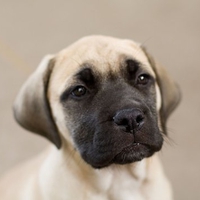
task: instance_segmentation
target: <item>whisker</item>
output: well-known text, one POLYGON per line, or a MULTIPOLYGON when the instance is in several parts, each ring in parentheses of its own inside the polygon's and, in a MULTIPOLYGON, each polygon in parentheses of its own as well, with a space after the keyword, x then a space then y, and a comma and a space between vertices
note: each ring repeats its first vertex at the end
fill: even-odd
POLYGON ((146 43, 154 37, 155 36, 150 36, 144 40, 141 44, 141 46, 145 46, 146 43))

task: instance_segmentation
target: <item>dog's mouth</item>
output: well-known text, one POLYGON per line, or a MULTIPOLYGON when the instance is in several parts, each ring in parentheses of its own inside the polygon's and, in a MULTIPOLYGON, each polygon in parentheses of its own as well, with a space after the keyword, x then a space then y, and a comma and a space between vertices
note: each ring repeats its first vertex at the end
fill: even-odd
POLYGON ((116 164, 126 164, 134 162, 140 161, 145 158, 153 155, 155 151, 148 145, 147 144, 134 142, 134 143, 124 148, 113 158, 112 162, 116 164))
POLYGON ((128 164, 140 161, 151 156, 162 148, 163 140, 162 136, 160 133, 153 130, 152 131, 154 134, 147 133, 142 130, 139 131, 134 134, 120 131, 115 131, 113 135, 112 132, 109 135, 107 132, 107 136, 105 139, 105 132, 97 132, 99 133, 94 135, 97 137, 92 138, 92 145, 86 147, 85 145, 79 146, 79 150, 81 153, 83 159, 94 168, 103 168, 113 164, 118 164, 122 165, 124 164, 128 164))
MULTIPOLYGON (((161 135, 157 138, 151 138, 151 140, 146 137, 146 139, 144 139, 145 135, 141 132, 140 133, 140 138, 136 135, 126 133, 126 135, 125 136, 123 132, 123 138, 119 133, 118 137, 112 137, 108 139, 104 140, 101 138, 97 138, 95 145, 91 145, 89 149, 84 147, 86 146, 84 144, 82 152, 80 148, 79 149, 84 160, 93 167, 96 168, 103 168, 113 164, 118 164, 122 165, 124 164, 128 164, 140 161, 151 156, 162 148, 163 140, 161 135), (112 146, 111 144, 112 141, 112 146)), ((117 134, 116 131, 115 134, 117 134)), ((99 133, 98 136, 100 135, 99 133)), ((95 141, 94 139, 93 142, 95 141)))
POLYGON ((89 163, 95 168, 103 168, 108 166, 112 164, 121 164, 119 165, 134 163, 132 162, 137 162, 142 160, 145 158, 152 156, 155 152, 159 150, 159 149, 152 148, 152 146, 147 144, 135 142, 132 143, 132 144, 125 147, 112 157, 110 157, 110 159, 102 161, 104 162, 93 163, 89 163))
POLYGON ((163 141, 163 139, 158 127, 150 120, 148 121, 146 116, 146 123, 136 127, 135 129, 128 124, 122 124, 123 120, 113 125, 113 121, 106 121, 95 127, 94 132, 91 136, 89 142, 84 142, 87 140, 81 140, 78 138, 77 142, 79 142, 78 148, 83 159, 94 168, 102 168, 107 167, 113 164, 129 164, 135 162, 140 161, 145 158, 152 156, 153 154, 161 149, 163 141), (127 127, 128 125, 128 129, 124 129, 127 127))

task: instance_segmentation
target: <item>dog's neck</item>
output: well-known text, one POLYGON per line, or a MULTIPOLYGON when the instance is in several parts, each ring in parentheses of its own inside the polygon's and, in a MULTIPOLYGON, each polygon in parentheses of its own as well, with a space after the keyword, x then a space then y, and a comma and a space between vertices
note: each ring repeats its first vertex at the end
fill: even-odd
MULTIPOLYGON (((52 147, 50 151, 49 155, 46 160, 43 164, 41 168, 40 179, 42 184, 47 191, 41 192, 44 193, 49 194, 57 184, 55 184, 59 182, 59 188, 57 188, 58 193, 56 195, 55 193, 51 194, 52 199, 66 199, 67 193, 70 197, 74 196, 74 199, 93 199, 92 197, 88 197, 94 195, 96 198, 99 194, 101 199, 121 199, 116 197, 110 198, 108 197, 104 198, 100 195, 118 195, 116 191, 120 190, 119 194, 125 196, 130 193, 134 193, 134 195, 141 195, 139 194, 135 194, 134 191, 140 191, 139 189, 142 185, 146 184, 150 181, 152 176, 155 180, 155 172, 160 175, 161 168, 158 160, 156 155, 150 158, 132 164, 122 165, 112 165, 108 167, 101 169, 95 169, 93 168, 82 160, 78 152, 72 148, 66 147, 62 147, 62 149, 58 150, 52 147), (75 191, 75 186, 77 189, 77 194, 71 194, 70 191, 75 191), (156 167, 156 170, 151 168, 156 167), (49 187, 45 187, 46 184, 49 187), (87 193, 88 190, 91 193, 87 193)), ((127 200, 129 199, 128 195, 127 200)))

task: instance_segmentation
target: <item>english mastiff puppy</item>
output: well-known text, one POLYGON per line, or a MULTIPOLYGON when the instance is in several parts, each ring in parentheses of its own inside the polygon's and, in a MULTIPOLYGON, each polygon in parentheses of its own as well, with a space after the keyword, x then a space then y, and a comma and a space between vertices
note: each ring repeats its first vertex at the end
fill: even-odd
POLYGON ((160 162, 156 153, 162 148, 164 138, 167 133, 166 122, 170 114, 176 107, 180 98, 179 90, 176 84, 168 75, 161 65, 157 64, 154 60, 141 45, 130 40, 123 40, 110 37, 98 36, 90 36, 82 39, 55 55, 49 55, 44 58, 36 70, 23 86, 18 95, 14 104, 14 114, 17 121, 21 126, 30 131, 45 137, 53 143, 43 154, 10 172, 2 180, 0 184, 0 200, 7 200, 172 200, 172 196, 170 184, 165 176, 160 162))

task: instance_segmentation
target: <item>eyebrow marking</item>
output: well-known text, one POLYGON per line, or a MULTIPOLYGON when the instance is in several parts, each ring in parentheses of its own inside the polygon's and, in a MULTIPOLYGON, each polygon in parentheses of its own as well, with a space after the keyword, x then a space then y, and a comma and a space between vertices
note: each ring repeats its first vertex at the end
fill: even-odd
POLYGON ((126 61, 127 67, 128 72, 133 73, 135 73, 138 69, 140 67, 140 63, 137 61, 130 59, 129 59, 126 61))
POLYGON ((121 70, 125 71, 123 73, 125 74, 125 78, 129 80, 133 80, 135 78, 136 74, 136 73, 139 69, 141 65, 139 62, 133 59, 127 59, 125 62, 125 66, 127 66, 123 69, 121 70))
POLYGON ((75 77, 87 85, 91 85, 90 86, 95 84, 95 77, 93 72, 91 68, 87 66, 87 67, 84 68, 75 75, 75 77))

